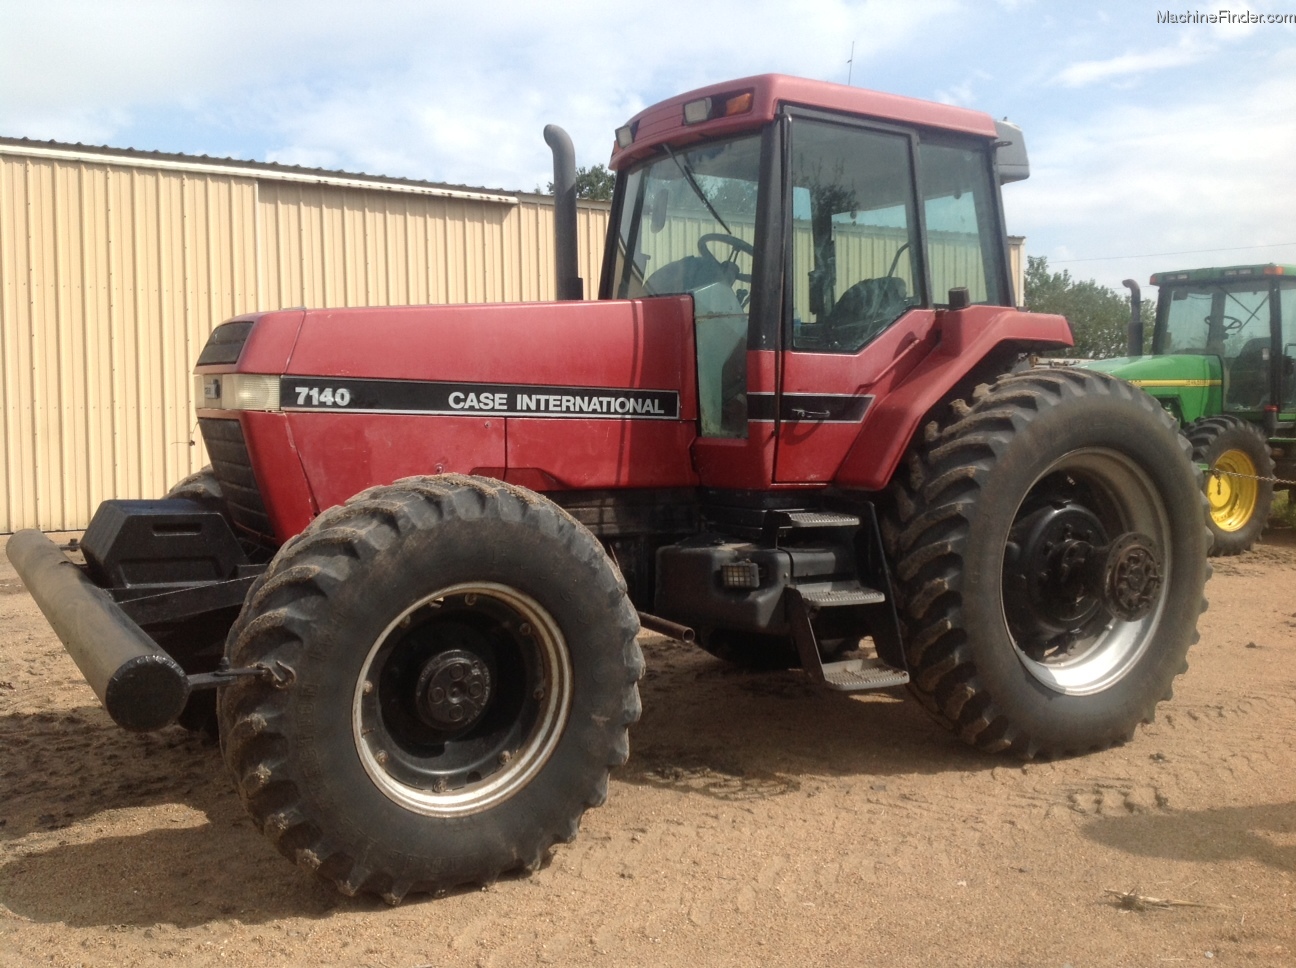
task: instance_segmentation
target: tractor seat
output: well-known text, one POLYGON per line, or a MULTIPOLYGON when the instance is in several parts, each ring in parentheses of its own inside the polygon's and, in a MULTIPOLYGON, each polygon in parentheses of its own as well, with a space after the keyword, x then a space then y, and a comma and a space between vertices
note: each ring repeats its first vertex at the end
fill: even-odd
POLYGON ((862 279, 848 288, 838 300, 824 321, 826 330, 833 342, 839 346, 861 346, 905 312, 910 306, 905 280, 896 277, 862 279))
POLYGON ((1270 339, 1266 337, 1257 337, 1246 342, 1235 357, 1225 359, 1225 399, 1229 408, 1258 409, 1267 401, 1269 385, 1267 362, 1265 356, 1270 347, 1270 339))

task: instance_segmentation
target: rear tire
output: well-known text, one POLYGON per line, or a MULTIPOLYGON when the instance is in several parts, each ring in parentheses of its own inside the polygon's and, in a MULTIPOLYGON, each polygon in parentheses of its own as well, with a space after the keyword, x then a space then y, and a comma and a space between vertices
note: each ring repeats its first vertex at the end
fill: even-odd
POLYGON ((893 489, 896 520, 889 526, 913 690, 928 710, 970 744, 988 752, 1010 750, 1026 757, 1077 753, 1123 743, 1141 721, 1152 721, 1157 702, 1170 696, 1172 680, 1186 669, 1207 573, 1203 496, 1184 441, 1171 418, 1145 393, 1104 374, 1070 369, 1009 375, 974 394, 974 405, 959 404, 946 426, 932 425, 926 442, 916 447, 893 489), (1082 538, 1094 547, 1130 532, 1145 533, 1159 550, 1163 580, 1148 596, 1149 612, 1129 622, 1112 616, 1108 600, 1060 580, 1051 585, 1035 577, 1082 538))
MULTIPOLYGON (((215 670, 223 653, 228 624, 228 617, 223 625, 218 619, 214 622, 191 621, 182 625, 175 633, 164 636, 158 643, 169 651, 173 649, 184 656, 187 673, 211 672, 215 670), (178 643, 174 646, 170 645, 173 638, 178 643)), ((207 465, 197 472, 182 479, 167 491, 165 498, 186 498, 197 502, 228 517, 220 485, 211 466, 207 465)), ((181 727, 200 736, 213 744, 218 738, 218 724, 216 710, 216 696, 214 690, 201 690, 191 694, 177 721, 181 727)))
POLYGON ((1265 528, 1272 507, 1274 482, 1256 478, 1273 478, 1274 465, 1266 439, 1256 426, 1236 416, 1220 415, 1199 420, 1183 430, 1190 443, 1194 461, 1209 466, 1204 487, 1209 504, 1208 526, 1214 539, 1210 555, 1231 556, 1250 550, 1265 528))
POLYGON ((627 727, 640 715, 637 683, 644 665, 635 639, 639 625, 619 574, 593 536, 563 511, 533 492, 485 478, 448 476, 409 479, 369 490, 326 512, 282 549, 250 597, 230 637, 230 660, 237 667, 261 665, 275 672, 276 680, 243 680, 222 689, 219 704, 223 753, 245 804, 258 825, 282 853, 350 895, 365 891, 397 904, 406 894, 491 882, 505 871, 536 868, 553 842, 573 839, 583 811, 604 801, 609 770, 628 757, 627 727))

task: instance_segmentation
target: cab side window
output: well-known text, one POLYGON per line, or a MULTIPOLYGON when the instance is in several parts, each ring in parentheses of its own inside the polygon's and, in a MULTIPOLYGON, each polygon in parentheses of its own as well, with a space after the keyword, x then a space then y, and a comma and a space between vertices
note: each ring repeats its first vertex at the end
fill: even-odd
POLYGON ((933 298, 936 305, 946 305, 950 288, 967 288, 972 304, 1013 305, 1006 290, 1003 250, 997 223, 996 188, 987 152, 982 147, 960 146, 924 141, 919 148, 919 159, 933 298))
POLYGON ((914 200, 910 139, 904 135, 799 118, 791 126, 792 286, 793 348, 824 352, 856 352, 922 300, 917 218, 914 200))

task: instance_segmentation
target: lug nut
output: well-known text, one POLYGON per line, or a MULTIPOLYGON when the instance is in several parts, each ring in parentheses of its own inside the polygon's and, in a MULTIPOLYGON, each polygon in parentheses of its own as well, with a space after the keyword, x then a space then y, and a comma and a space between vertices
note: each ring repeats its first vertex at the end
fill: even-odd
POLYGON ((498 761, 501 766, 505 765, 512 759, 512 753, 507 750, 499 752, 498 761))
POLYGON ((384 766, 387 764, 389 757, 388 753, 384 750, 378 750, 375 754, 375 760, 379 765, 384 766))
POLYGON ((375 689, 373 682, 366 680, 363 685, 362 692, 365 695, 371 695, 375 689))
POLYGON ((519 633, 524 636, 530 636, 533 630, 531 624, 524 622, 519 626, 519 633))

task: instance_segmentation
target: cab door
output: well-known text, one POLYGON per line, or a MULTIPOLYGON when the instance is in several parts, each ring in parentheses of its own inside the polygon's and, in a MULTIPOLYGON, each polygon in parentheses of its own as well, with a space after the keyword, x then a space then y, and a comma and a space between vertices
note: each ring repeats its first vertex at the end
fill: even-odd
POLYGON ((868 126, 831 116, 796 113, 788 118, 787 265, 785 348, 777 405, 778 435, 774 478, 783 483, 828 482, 857 437, 874 398, 868 391, 899 335, 889 331, 924 299, 919 220, 914 187, 915 137, 906 131, 868 126))
POLYGON ((950 288, 965 288, 971 304, 1010 305, 1001 216, 989 145, 983 139, 925 135, 808 112, 790 115, 787 178, 788 226, 785 351, 780 377, 775 480, 785 483, 831 482, 850 448, 868 443, 868 422, 877 397, 905 375, 929 346, 936 308, 947 303, 950 288))

